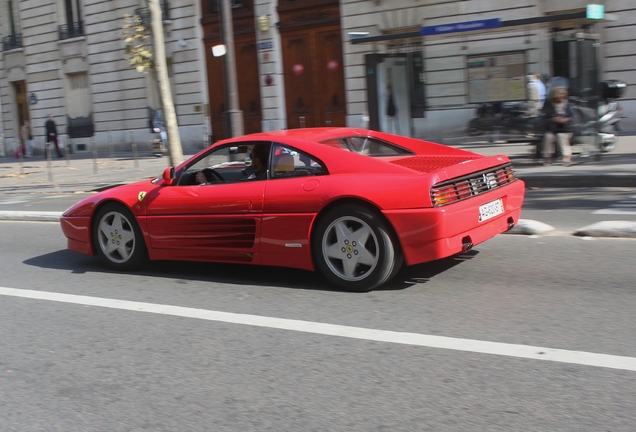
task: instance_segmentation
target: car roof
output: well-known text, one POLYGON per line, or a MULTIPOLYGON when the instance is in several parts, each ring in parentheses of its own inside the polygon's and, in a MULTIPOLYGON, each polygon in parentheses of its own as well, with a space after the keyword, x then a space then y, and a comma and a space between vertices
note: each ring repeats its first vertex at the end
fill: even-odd
POLYGON ((347 137, 360 135, 369 136, 374 136, 374 131, 360 128, 340 127, 323 127, 321 128, 308 128, 281 130, 265 132, 260 132, 239 137, 242 139, 274 140, 283 137, 293 138, 319 142, 340 137, 347 137))
MULTIPOLYGON (((456 164, 458 156, 464 160, 481 157, 480 155, 464 150, 427 141, 360 128, 342 127, 323 127, 321 128, 306 128, 261 132, 228 139, 215 144, 219 145, 250 141, 279 141, 313 154, 327 164, 330 173, 348 173, 374 171, 378 173, 383 172, 404 173, 406 169, 412 173, 412 169, 392 163, 399 159, 408 159, 418 156, 428 159, 452 157, 456 164), (397 145, 413 151, 414 155, 405 155, 386 157, 371 157, 354 152, 345 152, 340 148, 322 145, 322 143, 329 140, 355 136, 374 137, 397 145)), ((431 164, 429 160, 427 166, 431 164)), ((448 165, 447 161, 444 166, 448 165)))

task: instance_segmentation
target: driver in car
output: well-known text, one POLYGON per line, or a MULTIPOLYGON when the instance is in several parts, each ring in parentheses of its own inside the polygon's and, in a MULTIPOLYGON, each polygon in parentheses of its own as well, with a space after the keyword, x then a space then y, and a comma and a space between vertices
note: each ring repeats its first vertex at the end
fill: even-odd
POLYGON ((253 172, 245 180, 261 180, 267 178, 267 169, 269 154, 269 145, 262 144, 254 146, 250 155, 250 160, 251 158, 253 172))

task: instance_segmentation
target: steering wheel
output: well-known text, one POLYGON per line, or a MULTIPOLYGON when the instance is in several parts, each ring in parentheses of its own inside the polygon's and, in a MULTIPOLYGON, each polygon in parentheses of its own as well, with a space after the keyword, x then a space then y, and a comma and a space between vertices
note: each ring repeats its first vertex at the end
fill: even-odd
POLYGON ((208 168, 210 171, 215 180, 216 181, 220 182, 224 182, 225 181, 221 174, 216 170, 212 168, 208 168))

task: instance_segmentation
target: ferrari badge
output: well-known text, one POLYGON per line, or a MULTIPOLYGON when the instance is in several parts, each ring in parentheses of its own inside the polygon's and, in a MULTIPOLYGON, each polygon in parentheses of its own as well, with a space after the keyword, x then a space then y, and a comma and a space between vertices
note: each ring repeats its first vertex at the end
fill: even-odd
POLYGON ((144 191, 140 191, 142 192, 139 192, 138 196, 138 200, 139 202, 143 201, 146 195, 146 192, 144 191))

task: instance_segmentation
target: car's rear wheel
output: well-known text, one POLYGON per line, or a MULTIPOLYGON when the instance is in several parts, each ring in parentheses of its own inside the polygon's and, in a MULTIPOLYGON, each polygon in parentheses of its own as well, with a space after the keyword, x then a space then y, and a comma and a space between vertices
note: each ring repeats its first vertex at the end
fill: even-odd
POLYGON ((401 251, 382 216, 375 211, 356 205, 342 205, 331 210, 322 217, 315 229, 313 240, 313 253, 317 267, 330 282, 340 288, 350 291, 363 292, 368 291, 386 282, 395 275, 402 265, 403 259, 401 251))
POLYGON ((126 208, 119 204, 107 204, 98 211, 94 219, 93 228, 93 241, 100 257, 109 267, 119 270, 130 270, 140 267, 147 259, 147 250, 139 227, 132 213, 126 208))

